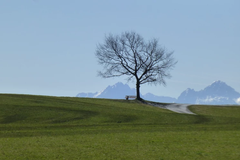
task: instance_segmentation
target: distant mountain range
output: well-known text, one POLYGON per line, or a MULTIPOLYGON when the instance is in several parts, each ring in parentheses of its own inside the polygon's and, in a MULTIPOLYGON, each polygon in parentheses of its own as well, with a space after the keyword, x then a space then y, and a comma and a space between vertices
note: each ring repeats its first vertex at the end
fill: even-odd
POLYGON ((196 91, 194 90, 189 88, 183 92, 181 94, 178 98, 176 102, 177 103, 181 103, 200 104, 237 104, 237 103, 240 98, 240 93, 236 92, 232 87, 228 86, 225 82, 219 81, 215 81, 215 82, 203 89, 204 90, 196 91))
MULTIPOLYGON (((151 101, 169 103, 178 103, 199 104, 213 104, 211 105, 218 104, 240 104, 240 93, 236 92, 232 87, 228 86, 225 82, 219 81, 215 81, 215 82, 208 86, 202 90, 198 91, 189 88, 182 92, 178 98, 177 99, 172 97, 161 96, 157 96, 153 94, 149 93, 145 94, 146 95, 141 95, 141 98, 151 101)), ((127 95, 136 95, 136 91, 134 88, 130 88, 127 84, 124 84, 120 82, 119 82, 112 86, 109 86, 104 90, 102 92, 88 93, 81 93, 77 94, 77 97, 102 98, 115 99, 125 99, 126 94, 127 95)))
MULTIPOLYGON (((77 97, 83 97, 96 98, 100 98, 117 99, 125 99, 125 96, 128 95, 136 95, 136 89, 132 88, 131 88, 126 84, 124 84, 120 82, 119 82, 112 86, 109 86, 104 90, 102 92, 88 93, 81 93, 77 94, 77 97)), ((174 103, 176 100, 176 98, 161 96, 157 96, 150 93, 148 93, 144 95, 141 94, 141 98, 152 101, 170 103, 174 103)))

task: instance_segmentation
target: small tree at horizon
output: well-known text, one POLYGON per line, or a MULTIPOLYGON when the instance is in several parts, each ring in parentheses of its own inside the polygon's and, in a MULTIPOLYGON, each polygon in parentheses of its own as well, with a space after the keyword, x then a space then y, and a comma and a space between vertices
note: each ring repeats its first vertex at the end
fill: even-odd
POLYGON ((147 42, 138 34, 134 32, 124 32, 119 36, 110 34, 106 36, 103 44, 98 45, 95 53, 99 63, 104 66, 104 71, 99 71, 98 73, 100 77, 107 78, 116 77, 125 75, 128 76, 128 80, 135 78, 136 82, 136 99, 141 100, 140 93, 140 85, 147 83, 151 84, 152 83, 156 85, 161 84, 166 85, 165 78, 170 78, 171 76, 169 72, 175 65, 178 62, 174 60, 173 56, 173 52, 169 52, 164 48, 159 45, 157 39, 153 39, 147 42))

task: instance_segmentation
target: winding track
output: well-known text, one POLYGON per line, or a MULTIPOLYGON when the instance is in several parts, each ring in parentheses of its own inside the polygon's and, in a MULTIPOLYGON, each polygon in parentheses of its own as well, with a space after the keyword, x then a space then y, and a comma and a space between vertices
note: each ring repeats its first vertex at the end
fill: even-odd
POLYGON ((174 112, 185 114, 191 114, 195 115, 195 113, 191 112, 188 108, 189 104, 175 104, 175 103, 167 105, 156 104, 155 102, 155 104, 151 103, 148 103, 148 104, 153 106, 162 108, 170 110, 174 112))
POLYGON ((164 106, 167 107, 165 108, 174 112, 188 114, 194 114, 195 116, 195 113, 191 112, 188 108, 189 105, 187 104, 170 104, 172 105, 168 105, 164 106))

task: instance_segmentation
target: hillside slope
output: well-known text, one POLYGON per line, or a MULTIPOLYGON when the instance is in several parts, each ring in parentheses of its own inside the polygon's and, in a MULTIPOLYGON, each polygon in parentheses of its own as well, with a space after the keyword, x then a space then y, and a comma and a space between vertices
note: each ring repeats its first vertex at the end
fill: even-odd
POLYGON ((0 94, 0 124, 9 125, 37 125, 49 125, 56 124, 61 125, 68 124, 89 125, 114 124, 118 123, 137 124, 160 124, 183 123, 193 123, 198 120, 196 117, 192 116, 177 114, 167 110, 154 107, 146 105, 136 101, 117 100, 97 99, 86 98, 54 97, 43 96, 21 95, 0 94))
POLYGON ((137 101, 99 99, 83 98, 58 97, 23 95, 0 94, 0 159, 9 160, 16 159, 20 160, 31 159, 130 159, 169 159, 177 159, 181 160, 190 159, 239 159, 240 141, 240 107, 236 106, 190 106, 190 109, 198 115, 178 114, 168 110, 143 104, 137 101))

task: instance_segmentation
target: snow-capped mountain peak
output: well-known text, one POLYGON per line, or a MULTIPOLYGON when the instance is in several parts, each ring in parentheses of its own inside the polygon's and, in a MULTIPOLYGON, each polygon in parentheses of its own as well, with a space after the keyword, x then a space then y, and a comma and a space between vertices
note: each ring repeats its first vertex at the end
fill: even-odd
POLYGON ((117 83, 111 86, 113 88, 125 86, 126 86, 128 85, 121 83, 123 82, 117 82, 117 83))
POLYGON ((217 80, 212 83, 213 84, 226 84, 226 83, 220 80, 217 80))
MULTIPOLYGON (((173 98, 171 97, 157 96, 150 93, 144 94, 146 95, 141 95, 142 98, 147 100, 159 102, 174 103, 172 102, 179 103, 200 104, 240 104, 240 93, 236 92, 233 88, 229 86, 224 82, 223 82, 219 80, 214 82, 210 85, 199 91, 195 91, 194 89, 189 88, 182 92, 178 98, 178 99, 173 98)), ((136 95, 136 91, 135 88, 131 88, 126 84, 124 84, 120 82, 117 83, 109 86, 101 92, 91 93, 80 93, 76 96, 79 97, 85 97, 98 98, 119 99, 125 99, 126 94, 127 95, 136 95)))
POLYGON ((212 87, 227 87, 225 86, 229 87, 231 87, 226 84, 226 83, 219 80, 217 81, 215 81, 210 85, 205 88, 212 87))
MULTIPOLYGON (((113 85, 110 85, 105 89, 101 92, 97 92, 93 94, 94 93, 90 94, 89 93, 87 94, 81 93, 76 96, 78 97, 83 97, 96 98, 100 98, 117 99, 125 99, 125 96, 128 95, 136 95, 136 90, 135 88, 131 88, 126 84, 124 84, 120 82, 117 83, 113 85)), ((141 95, 142 98, 147 100, 159 102, 173 103, 176 99, 171 97, 159 96, 154 95, 150 93, 148 93, 144 95, 141 95)))
POLYGON ((126 95, 135 95, 135 89, 131 89, 127 84, 124 84, 120 82, 117 83, 113 85, 109 85, 108 87, 95 97, 96 98, 103 98, 120 99, 124 99, 126 95))
POLYGON ((213 83, 209 86, 208 86, 202 90, 202 94, 206 94, 220 97, 224 97, 233 96, 235 97, 239 95, 240 94, 236 92, 232 87, 228 86, 225 82, 220 81, 216 81, 213 83))
POLYGON ((235 101, 240 97, 240 93, 236 92, 233 88, 227 85, 226 83, 219 80, 217 81, 215 81, 210 85, 206 87, 202 90, 198 91, 193 91, 195 90, 188 89, 181 93, 176 102, 178 103, 182 103, 201 104, 234 104, 238 103, 235 101))

